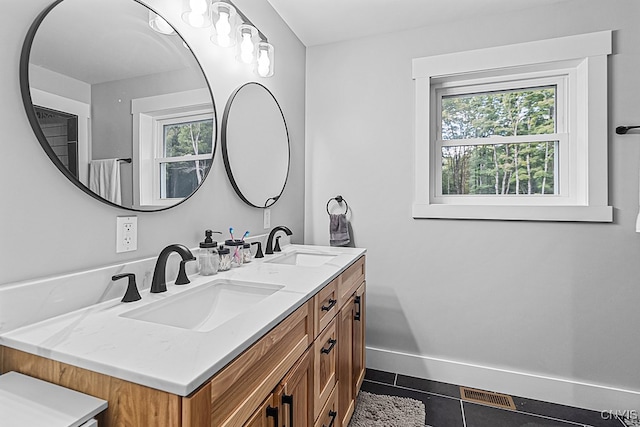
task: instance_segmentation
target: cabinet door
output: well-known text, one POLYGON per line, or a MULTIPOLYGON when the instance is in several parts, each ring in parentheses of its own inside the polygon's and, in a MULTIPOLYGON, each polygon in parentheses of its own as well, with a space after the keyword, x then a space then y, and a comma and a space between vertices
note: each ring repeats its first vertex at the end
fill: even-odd
POLYGON ((314 352, 314 419, 318 417, 321 409, 324 405, 329 397, 336 383, 337 352, 339 347, 335 317, 324 330, 319 335, 313 346, 314 352))
POLYGON ((338 395, 339 393, 337 385, 331 393, 326 403, 322 409, 314 427, 347 427, 347 425, 342 425, 340 420, 340 416, 338 406, 338 395))
POLYGON ((366 309, 366 282, 363 282, 356 292, 354 299, 354 311, 353 342, 353 383, 355 387, 355 396, 359 391, 365 375, 366 363, 365 331, 366 309))
POLYGON ((346 427, 353 413, 355 406, 355 389, 353 370, 353 349, 355 305, 355 295, 351 295, 338 315, 338 338, 340 345, 338 348, 338 367, 337 371, 338 389, 338 412, 342 420, 341 424, 346 427))
POLYGON ((279 415, 277 407, 274 406, 274 395, 270 394, 268 398, 264 401, 258 410, 251 416, 249 420, 243 427, 279 427, 279 415))
POLYGON ((275 398, 275 402, 279 404, 280 410, 280 422, 279 426, 290 427, 304 427, 313 425, 313 406, 314 402, 313 391, 314 372, 313 355, 312 351, 308 350, 286 376, 276 389, 275 398))

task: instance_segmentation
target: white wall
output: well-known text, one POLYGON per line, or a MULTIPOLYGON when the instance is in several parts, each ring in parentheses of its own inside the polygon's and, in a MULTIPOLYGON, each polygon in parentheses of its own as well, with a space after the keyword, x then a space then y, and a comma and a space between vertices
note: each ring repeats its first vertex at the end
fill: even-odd
POLYGON ((629 398, 638 405, 640 394, 640 342, 637 335, 640 324, 640 234, 635 234, 635 218, 638 211, 638 182, 640 135, 615 136, 614 127, 624 124, 640 124, 640 26, 640 2, 633 0, 576 0, 547 7, 459 22, 448 22, 430 27, 309 48, 307 52, 307 106, 305 243, 328 244, 326 201, 340 193, 353 210, 352 221, 356 246, 367 247, 368 307, 367 330, 368 366, 604 410, 629 398), (511 222, 468 220, 416 220, 411 217, 413 182, 413 119, 414 89, 411 73, 412 58, 604 30, 614 30, 614 55, 610 56, 609 172, 610 202, 615 208, 615 223, 611 224, 511 222))
MULTIPOLYGON (((0 126, 3 130, 2 149, 0 220, 0 285, 157 255, 167 244, 179 242, 193 247, 203 238, 205 228, 225 230, 231 225, 242 233, 248 228, 254 235, 263 233, 262 211, 247 206, 236 196, 226 176, 219 146, 212 171, 198 192, 185 203, 164 213, 138 213, 138 252, 115 254, 115 231, 116 217, 131 212, 101 204, 73 186, 53 165, 39 145, 30 127, 21 100, 18 72, 20 53, 27 30, 40 11, 50 4, 50 0, 7 0, 2 4, 9 13, 0 14, 0 34, 3 56, 0 67, 0 126)), ((210 43, 208 31, 189 28, 179 19, 181 3, 171 0, 147 0, 146 3, 165 15, 180 31, 199 57, 213 91, 220 124, 226 100, 235 88, 249 81, 259 81, 269 87, 282 106, 290 132, 292 158, 289 182, 281 199, 272 209, 272 225, 285 224, 292 228, 294 241, 303 241, 304 115, 305 48, 265 0, 236 0, 236 4, 269 38, 276 47, 276 75, 269 79, 260 79, 235 61, 233 52, 221 51, 210 43)))

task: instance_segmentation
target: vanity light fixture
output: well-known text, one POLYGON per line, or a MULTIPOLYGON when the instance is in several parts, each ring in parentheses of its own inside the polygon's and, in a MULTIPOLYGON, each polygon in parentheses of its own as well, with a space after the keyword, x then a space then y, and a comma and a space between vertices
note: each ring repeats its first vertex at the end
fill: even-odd
POLYGON ((202 0, 184 0, 182 19, 193 27, 202 28, 212 24, 212 33, 210 38, 213 43, 221 47, 231 47, 236 46, 236 57, 239 62, 254 66, 255 72, 261 77, 271 77, 274 73, 274 47, 268 41, 267 37, 229 0, 222 1, 202 0))
POLYGON ((236 41, 234 36, 236 15, 236 10, 234 6, 225 2, 214 2, 211 6, 211 19, 213 23, 213 29, 211 39, 211 41, 221 47, 230 47, 234 46, 236 41))
POLYGON ((183 21, 196 28, 204 28, 211 25, 210 12, 209 8, 210 4, 210 0, 183 0, 185 10, 182 15, 183 21))
POLYGON ((160 16, 150 10, 149 9, 148 16, 148 23, 151 28, 155 31, 162 34, 166 35, 170 35, 175 34, 174 29, 167 22, 167 21, 160 16))
POLYGON ((256 70, 258 75, 262 77, 271 77, 274 73, 274 47, 269 43, 267 41, 258 43, 257 50, 257 65, 256 70))
POLYGON ((237 59, 241 62, 247 64, 252 64, 256 59, 256 39, 258 35, 257 29, 253 25, 243 24, 237 27, 237 59))

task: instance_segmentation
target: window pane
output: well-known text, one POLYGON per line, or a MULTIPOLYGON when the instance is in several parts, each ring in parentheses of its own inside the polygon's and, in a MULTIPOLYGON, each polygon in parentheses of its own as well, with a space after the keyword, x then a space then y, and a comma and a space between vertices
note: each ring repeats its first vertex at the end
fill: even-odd
POLYGON ((164 157, 175 157, 189 155, 207 154, 212 152, 213 142, 213 119, 205 119, 207 120, 189 121, 168 125, 164 125, 164 157))
POLYGON ((202 183, 207 171, 211 165, 211 159, 200 160, 180 162, 164 163, 160 164, 161 199, 174 198, 184 198, 190 196, 198 187, 202 183))
POLYGON ((528 143, 463 146, 442 146, 442 195, 554 195, 557 189, 556 181, 557 177, 556 164, 557 141, 528 143))
POLYGON ((441 122, 442 136, 444 140, 487 137, 494 136, 534 135, 555 133, 555 110, 556 86, 490 92, 448 96, 442 96, 442 118, 441 122))

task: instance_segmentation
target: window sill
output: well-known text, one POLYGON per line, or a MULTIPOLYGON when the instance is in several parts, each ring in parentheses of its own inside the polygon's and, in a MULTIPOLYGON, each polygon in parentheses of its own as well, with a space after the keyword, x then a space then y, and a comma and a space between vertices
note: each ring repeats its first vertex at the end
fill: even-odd
POLYGON ((413 204, 413 218, 472 219, 497 220, 542 221, 613 222, 613 206, 530 206, 460 205, 413 204))

